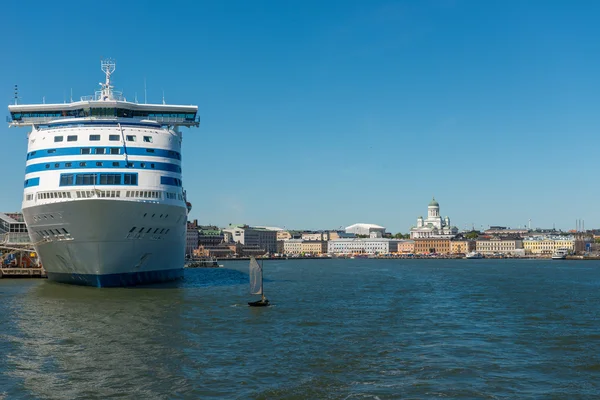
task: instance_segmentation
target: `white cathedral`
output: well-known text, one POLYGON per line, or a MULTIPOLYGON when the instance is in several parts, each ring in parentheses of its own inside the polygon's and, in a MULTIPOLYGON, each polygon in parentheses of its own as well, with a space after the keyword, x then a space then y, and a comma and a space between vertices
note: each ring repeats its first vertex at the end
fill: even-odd
POLYGON ((455 236, 458 232, 458 228, 450 226, 450 220, 448 216, 442 219, 439 210, 439 204, 434 197, 428 206, 428 217, 424 220, 421 215, 417 220, 417 226, 410 229, 410 239, 435 237, 438 238, 446 238, 455 236))

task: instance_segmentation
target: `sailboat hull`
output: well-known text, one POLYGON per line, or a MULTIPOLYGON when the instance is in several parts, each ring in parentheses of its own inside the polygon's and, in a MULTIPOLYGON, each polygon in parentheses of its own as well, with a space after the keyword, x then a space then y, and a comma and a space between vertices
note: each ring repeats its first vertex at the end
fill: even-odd
POLYGON ((269 306, 269 300, 267 299, 261 300, 263 299, 253 302, 248 302, 248 305, 252 307, 264 307, 269 306))

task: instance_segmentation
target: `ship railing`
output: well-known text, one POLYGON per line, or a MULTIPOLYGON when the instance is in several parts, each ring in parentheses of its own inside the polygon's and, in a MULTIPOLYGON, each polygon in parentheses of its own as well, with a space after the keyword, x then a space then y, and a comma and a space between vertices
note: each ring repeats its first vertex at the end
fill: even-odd
POLYGON ((0 244, 7 245, 30 245, 31 241, 28 233, 24 232, 11 232, 3 234, 0 240, 0 244))
MULTIPOLYGON (((6 117, 6 122, 10 124, 27 125, 44 125, 54 121, 63 119, 82 118, 74 116, 62 116, 58 117, 54 116, 50 117, 32 117, 16 120, 9 116, 6 117)), ((174 117, 143 117, 143 119, 152 120, 164 125, 177 125, 198 126, 200 123, 200 118, 198 115, 195 119, 190 119, 174 117)), ((115 116, 108 116, 104 118, 99 116, 94 116, 94 120, 114 120, 115 116)))
MULTIPOLYGON (((102 97, 102 91, 95 91, 95 95, 90 95, 82 96, 80 97, 81 101, 99 101, 104 100, 102 97)), ((124 97, 122 92, 118 91, 111 91, 111 98, 107 100, 116 101, 126 101, 125 97, 124 97)))

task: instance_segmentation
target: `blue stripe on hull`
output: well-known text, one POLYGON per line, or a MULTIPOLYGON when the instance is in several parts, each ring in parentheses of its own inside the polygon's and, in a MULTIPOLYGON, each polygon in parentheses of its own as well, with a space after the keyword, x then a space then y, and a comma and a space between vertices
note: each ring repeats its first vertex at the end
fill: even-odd
POLYGON ((103 275, 58 273, 47 272, 48 279, 53 281, 70 284, 99 287, 119 287, 141 285, 171 281, 183 278, 184 272, 183 268, 174 269, 138 272, 134 273, 110 274, 103 275))

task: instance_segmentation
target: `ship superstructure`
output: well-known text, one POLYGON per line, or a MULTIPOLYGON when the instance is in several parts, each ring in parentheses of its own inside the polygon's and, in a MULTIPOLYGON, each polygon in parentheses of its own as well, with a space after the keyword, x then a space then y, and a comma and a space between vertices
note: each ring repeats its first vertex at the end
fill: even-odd
POLYGON ((22 209, 31 239, 49 278, 61 282, 97 286, 126 286, 178 279, 183 275, 187 215, 189 208, 183 187, 181 160, 182 135, 178 127, 198 127, 197 106, 146 104, 126 101, 122 94, 113 90, 111 76, 115 70, 115 63, 107 59, 100 65, 107 78, 98 92, 79 101, 62 104, 11 104, 9 126, 29 126, 28 143, 22 209))

